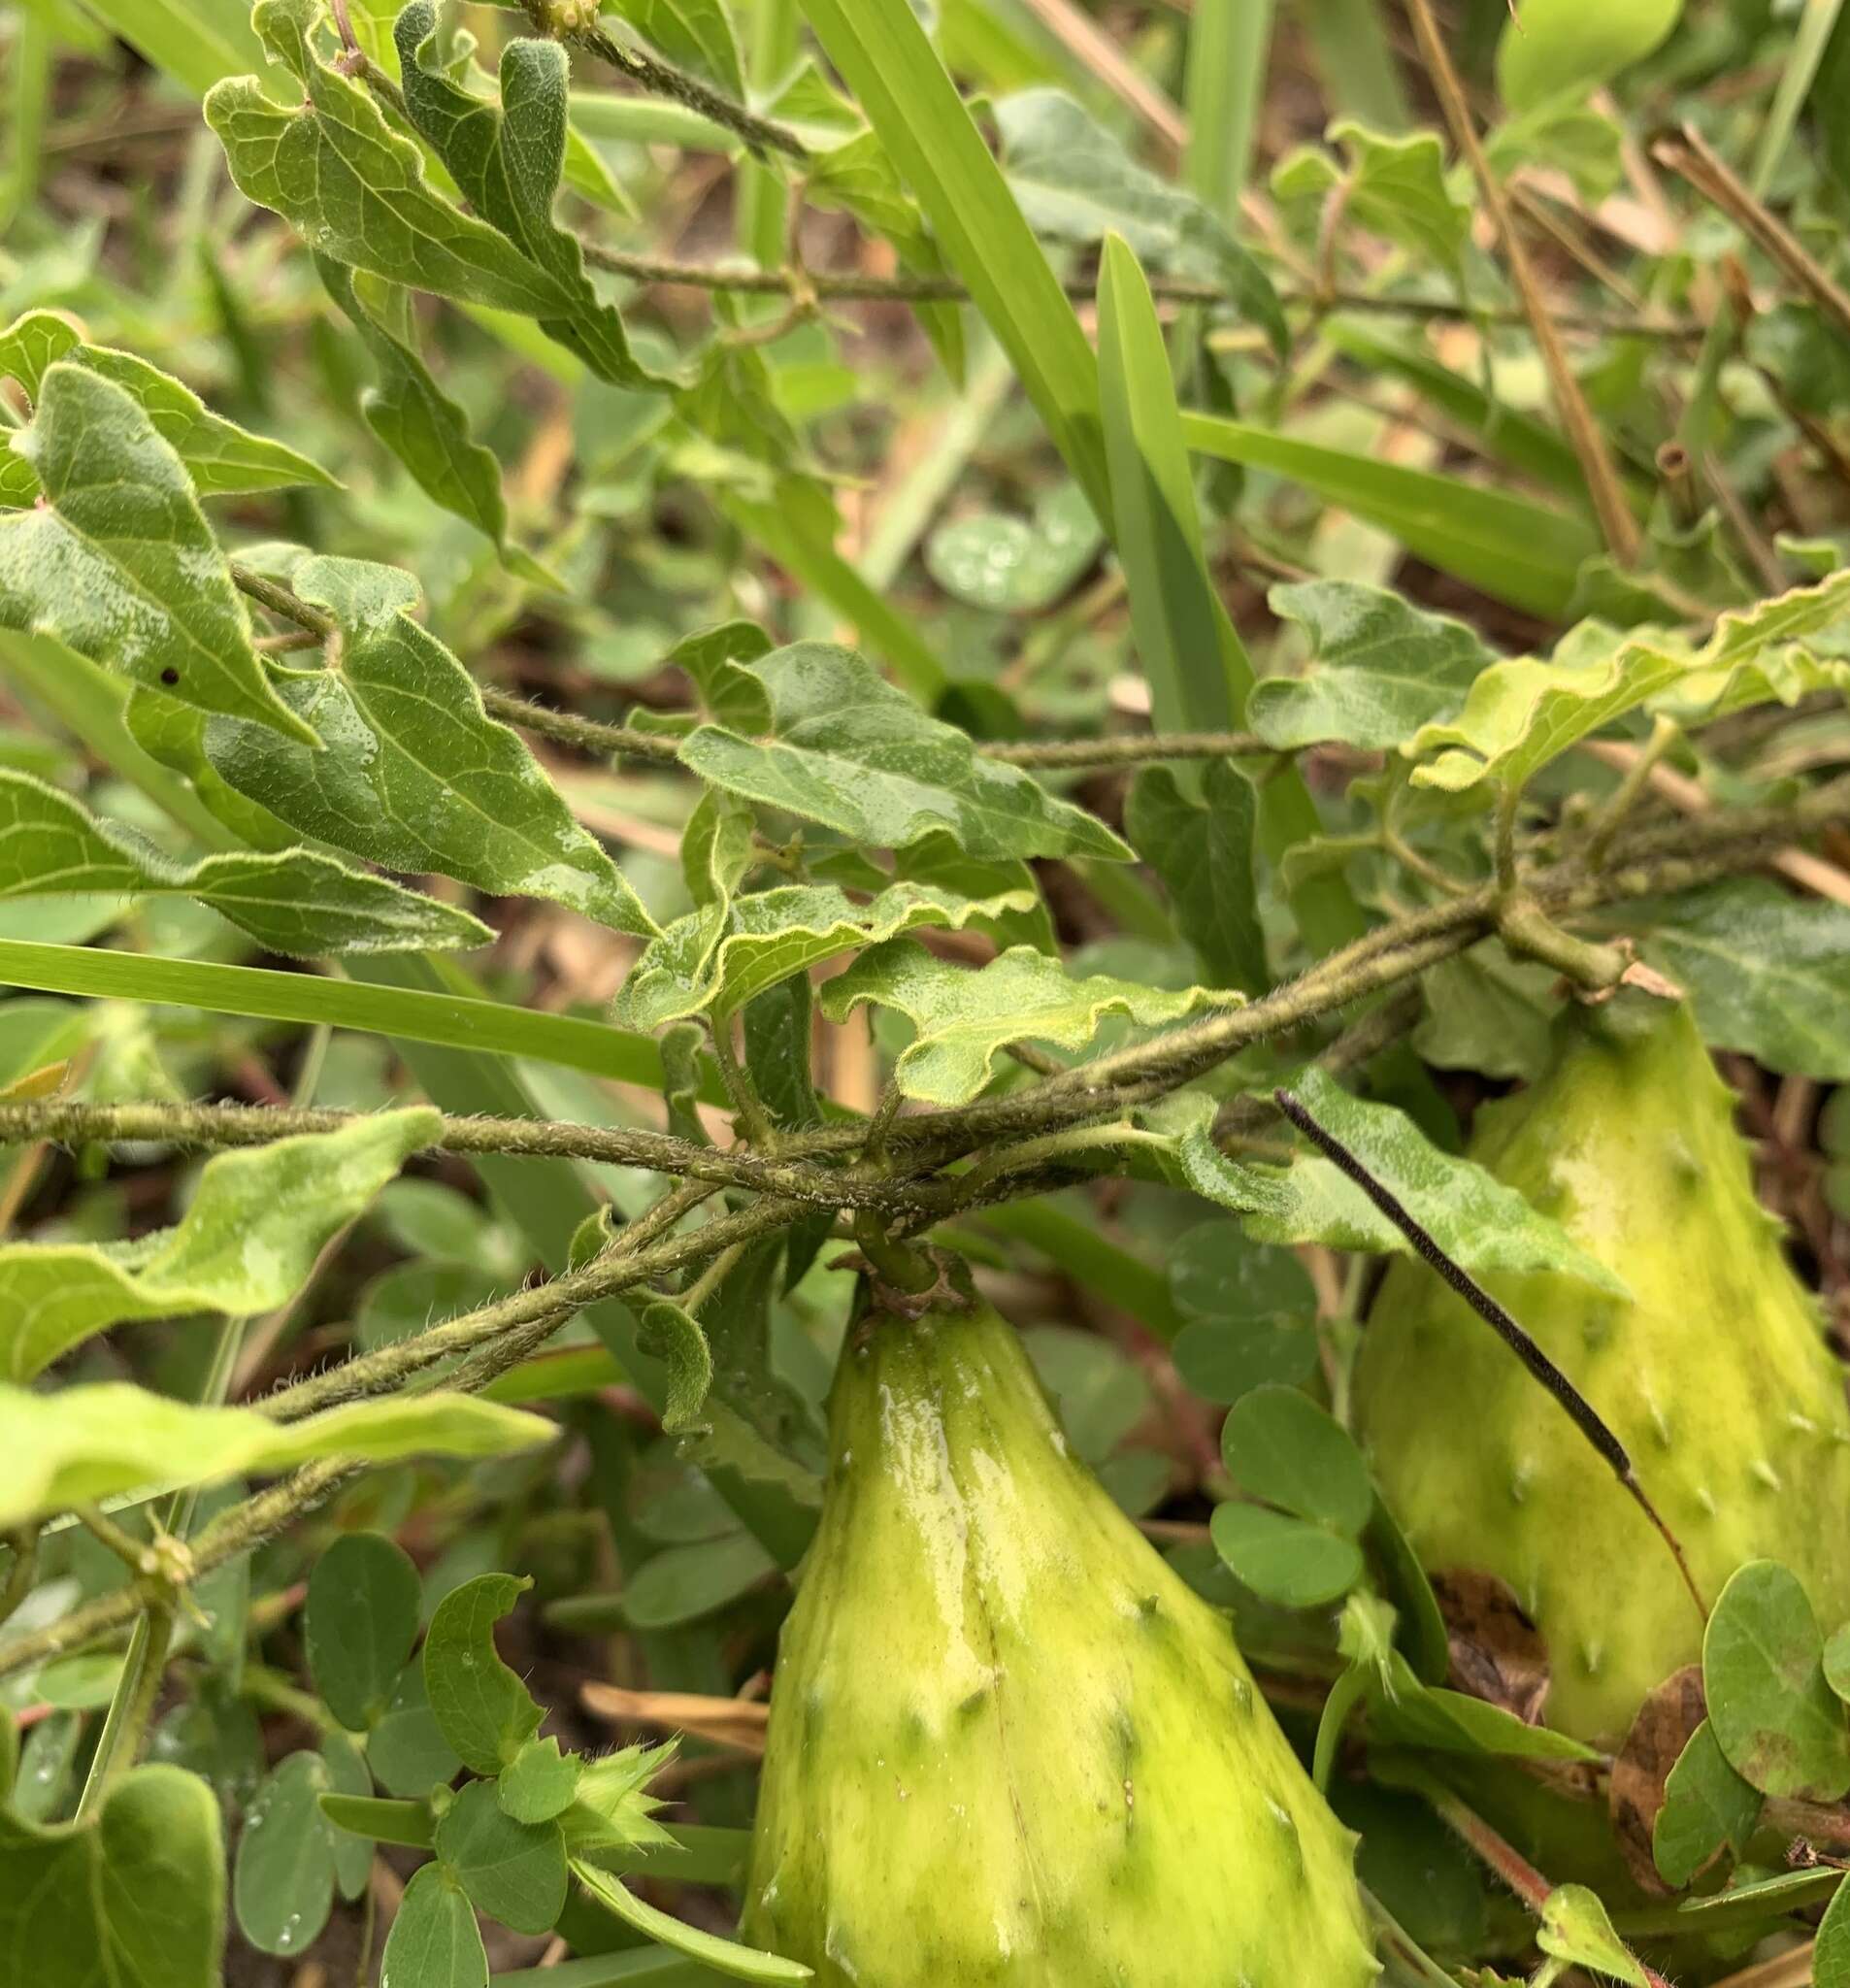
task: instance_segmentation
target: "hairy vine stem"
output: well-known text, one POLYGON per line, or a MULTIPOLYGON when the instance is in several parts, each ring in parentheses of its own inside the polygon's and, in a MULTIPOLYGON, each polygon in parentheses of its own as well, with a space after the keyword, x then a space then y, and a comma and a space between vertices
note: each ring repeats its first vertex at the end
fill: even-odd
MULTIPOLYGON (((587 241, 581 243, 587 262, 640 282, 741 294, 796 296, 800 281, 793 272, 721 263, 700 263, 628 252, 587 241)), ((1342 288, 1301 290, 1282 287, 1277 292, 1283 305, 1305 307, 1318 314, 1338 311, 1527 327, 1531 321, 1521 308, 1467 304, 1456 300, 1394 296, 1342 288)), ((806 272, 802 276, 823 301, 929 303, 969 301, 969 289, 955 278, 908 275, 876 276, 854 271, 806 272)), ((1701 324, 1606 314, 1562 314, 1553 319, 1559 328, 1600 336, 1633 336, 1692 343, 1703 336, 1701 324)), ((1228 292, 1212 283, 1150 272, 1152 295, 1165 302, 1201 305, 1228 301, 1228 292)), ((1067 295, 1084 301, 1097 293, 1096 276, 1081 276, 1065 280, 1067 295)))

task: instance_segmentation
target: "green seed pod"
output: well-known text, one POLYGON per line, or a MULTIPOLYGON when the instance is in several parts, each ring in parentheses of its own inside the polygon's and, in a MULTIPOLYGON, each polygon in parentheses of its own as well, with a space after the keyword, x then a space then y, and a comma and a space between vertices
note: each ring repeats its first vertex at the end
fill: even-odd
MULTIPOLYGON (((1773 1556, 1800 1576, 1828 1631, 1850 1614, 1850 1430, 1842 1370, 1824 1345, 1813 1303, 1783 1258, 1779 1226, 1757 1202, 1732 1094, 1716 1074, 1686 1008, 1625 993, 1606 1007, 1564 1015, 1551 1067, 1532 1087, 1480 1112, 1470 1156, 1559 1222, 1578 1245, 1626 1280, 1629 1303, 1556 1275, 1485 1280, 1626 1444, 1640 1483, 1685 1550, 1697 1582, 1710 1603, 1744 1560, 1773 1556)), ((1615 1475, 1483 1321, 1421 1264, 1392 1268, 1374 1306, 1356 1377, 1356 1415, 1382 1489, 1429 1570, 1486 1570, 1506 1581, 1543 1633, 1553 1668, 1547 1721, 1589 1742, 1616 1749, 1648 1691, 1682 1665, 1701 1660, 1701 1623, 1666 1546, 1615 1475)))
POLYGON ((1317 1794, 1254 1687, 1226 1624, 1169 1569, 1068 1448, 1014 1332, 967 1289, 933 1306, 917 1321, 868 1309, 849 1340, 831 1400, 833 1465, 821 1524, 781 1639, 743 1933, 751 1942, 810 1965, 824 1988, 1364 1988, 1375 1978, 1352 1867, 1354 1841, 1317 1794))

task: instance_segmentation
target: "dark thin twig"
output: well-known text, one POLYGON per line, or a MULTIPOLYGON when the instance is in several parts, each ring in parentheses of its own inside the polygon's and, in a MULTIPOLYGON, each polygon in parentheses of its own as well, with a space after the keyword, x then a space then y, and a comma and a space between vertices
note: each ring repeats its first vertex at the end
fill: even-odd
POLYGON ((1516 1319, 1445 1251, 1388 1187, 1376 1178, 1360 1158, 1319 1123, 1293 1093, 1280 1087, 1272 1093, 1278 1108, 1306 1138, 1369 1197, 1381 1213, 1402 1233, 1418 1255, 1499 1334, 1536 1379, 1549 1392, 1609 1467, 1666 1542, 1701 1617, 1706 1622, 1708 1609, 1680 1544, 1641 1486, 1627 1448, 1572 1382, 1516 1319))

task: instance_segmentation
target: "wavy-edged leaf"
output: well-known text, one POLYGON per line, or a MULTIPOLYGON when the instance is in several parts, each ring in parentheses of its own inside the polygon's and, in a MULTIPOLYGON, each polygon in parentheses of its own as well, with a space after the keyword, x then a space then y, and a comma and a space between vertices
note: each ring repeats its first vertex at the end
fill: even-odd
POLYGON ((215 722, 206 729, 206 752, 220 777, 299 831, 394 871, 446 874, 488 892, 546 897, 622 931, 648 935, 654 925, 609 855, 577 822, 517 734, 487 716, 474 679, 438 639, 412 617, 419 590, 409 574, 373 562, 317 556, 303 560, 293 575, 297 593, 331 615, 339 627, 326 667, 279 675, 280 695, 326 739, 329 750, 311 754, 251 727, 215 722))
POLYGON ((1396 135, 1379 131, 1349 118, 1333 123, 1327 136, 1347 153, 1347 172, 1340 172, 1325 152, 1306 149, 1281 161, 1273 176, 1273 187, 1282 194, 1327 197, 1341 187, 1343 216, 1412 251, 1424 263, 1458 273, 1471 219, 1471 203, 1455 198, 1447 180, 1442 142, 1431 129, 1396 135))
POLYGON ((1037 899, 1027 889, 975 901, 927 885, 899 881, 867 903, 857 903, 832 884, 785 885, 737 898, 678 919, 646 947, 618 993, 612 1013, 621 1025, 648 1030, 706 1011, 720 1018, 732 1014, 765 989, 843 950, 860 949, 928 925, 959 930, 974 920, 1031 911, 1037 899))
MULTIPOLYGON (((1362 1159, 1454 1258, 1475 1274, 1557 1273, 1622 1298, 1628 1289, 1612 1272, 1578 1248, 1560 1226, 1475 1163, 1434 1146, 1408 1116, 1394 1107, 1360 1101, 1312 1065, 1297 1078, 1296 1091, 1314 1117, 1362 1159)), ((1324 1157, 1302 1157, 1285 1169, 1235 1161, 1218 1152, 1203 1124, 1183 1134, 1174 1147, 1183 1178, 1198 1194, 1242 1214, 1247 1232, 1264 1242, 1319 1242, 1341 1249, 1408 1254, 1411 1246, 1354 1183, 1324 1157)))
POLYGON ((1274 613, 1304 628, 1311 651, 1301 676, 1265 678, 1247 699, 1247 720, 1266 743, 1285 750, 1333 740, 1371 750, 1397 746, 1425 724, 1456 711, 1478 673, 1496 659, 1477 635, 1462 622, 1422 612, 1389 590, 1342 580, 1315 580, 1272 587, 1268 600, 1274 613))
POLYGON ((567 55, 558 42, 520 38, 510 41, 501 52, 499 103, 474 98, 430 60, 436 18, 430 0, 413 0, 399 16, 394 28, 408 114, 415 127, 436 151, 472 206, 556 286, 566 308, 539 313, 543 327, 607 381, 632 388, 668 385, 636 360, 617 311, 598 299, 585 274, 580 244, 552 221, 551 212, 564 169, 567 135, 567 55))
POLYGON ((208 1782, 175 1765, 135 1768, 110 1789, 98 1812, 83 1823, 38 1827, 0 1802, 0 1866, 8 1874, 0 1892, 0 1979, 44 1988, 205 1988, 221 1977, 225 1922, 225 1861, 219 1806, 208 1782))
MULTIPOLYGON (((73 324, 49 311, 32 311, 0 333, 0 376, 16 379, 31 404, 38 401, 46 369, 60 359, 83 367, 119 385, 140 405, 157 433, 175 449, 201 497, 306 484, 338 487, 337 480, 314 461, 281 444, 250 433, 214 414, 184 384, 134 354, 87 344, 73 324)), ((17 455, 0 461, 0 504, 31 504, 38 494, 38 482, 24 459, 17 455)))
MULTIPOLYGON (((413 343, 409 321, 403 337, 388 328, 360 296, 351 269, 328 255, 315 255, 316 268, 332 300, 358 331, 374 360, 378 381, 361 396, 361 411, 367 424, 433 501, 479 530, 505 553, 507 549, 507 512, 498 458, 472 437, 466 414, 441 388, 413 343)), ((403 304, 406 293, 394 287, 383 302, 403 304)))
POLYGON ((1850 615, 1850 569, 1816 583, 1723 615, 1701 649, 1690 652, 1669 642, 1621 641, 1602 654, 1598 624, 1584 624, 1550 661, 1525 656, 1485 669, 1453 720, 1426 726, 1402 749, 1429 761, 1411 774, 1415 782, 1458 791, 1489 777, 1517 789, 1552 758, 1612 719, 1670 692, 1714 715, 1752 701, 1759 682, 1785 686, 1840 681, 1840 672, 1767 656, 1768 649, 1833 629, 1850 615))
POLYGON ((1025 945, 1012 948, 976 970, 941 961, 914 941, 900 939, 871 949, 821 990, 822 1010, 831 1020, 842 1021, 864 1003, 894 1009, 909 1017, 916 1037, 899 1056, 895 1075, 903 1095, 945 1106, 965 1104, 987 1084, 1005 1044, 1024 1039, 1076 1050, 1089 1043, 1106 1017, 1122 1014, 1140 1026, 1165 1025, 1206 1009, 1239 1005, 1246 998, 1236 990, 1160 989, 1107 976, 1071 977, 1060 962, 1025 945))
POLYGON ((306 1135, 215 1155, 204 1168, 192 1202, 179 1224, 127 1244, 9 1242, 0 1246, 0 1375, 13 1381, 28 1379, 85 1337, 122 1320, 207 1311, 246 1317, 280 1307, 302 1286, 322 1245, 362 1209, 413 1153, 433 1143, 440 1120, 434 1110, 416 1108, 366 1117, 332 1134, 306 1135))
POLYGON ((0 1451, 9 1461, 0 1488, 0 1525, 7 1526, 153 1484, 178 1489, 325 1459, 383 1464, 422 1454, 482 1459, 549 1441, 554 1426, 545 1418, 463 1395, 440 1392, 352 1402, 291 1424, 281 1424, 250 1408, 185 1404, 125 1382, 110 1382, 41 1394, 0 1383, 0 1451))
POLYGON ((132 831, 95 818, 72 798, 25 775, 0 771, 0 900, 45 894, 103 893, 114 896, 184 895, 202 901, 274 953, 305 957, 333 953, 445 948, 484 944, 494 937, 474 915, 302 847, 276 853, 222 853, 187 865, 171 859, 132 831))
POLYGON ((1288 345, 1288 330, 1276 294, 1263 270, 1218 216, 1188 192, 1144 167, 1074 99, 1059 89, 1035 87, 1002 98, 995 107, 1008 184, 1040 235, 1090 248, 1114 232, 1125 238, 1141 263, 1152 270, 1220 285, 1240 316, 1263 330, 1280 354, 1288 345))
POLYGON ((946 832, 973 857, 1079 854, 1123 859, 1130 854, 1118 838, 1093 816, 1051 796, 1020 770, 978 757, 968 735, 924 713, 906 694, 885 682, 858 653, 825 643, 799 643, 742 667, 764 686, 772 715, 773 737, 749 739, 719 725, 703 725, 682 742, 680 758, 689 768, 724 789, 829 827, 866 846, 903 848, 936 832, 946 832))
POLYGON ((0 516, 0 624, 55 637, 89 659, 206 712, 227 714, 313 748, 316 736, 272 692, 252 645, 248 619, 180 457, 127 389, 68 359, 47 369, 31 423, 9 439, 39 479, 43 502, 0 516))
POLYGON ((1190 447, 1207 455, 1284 476, 1393 535, 1418 557, 1498 599, 1553 620, 1567 613, 1581 563, 1600 552, 1598 538, 1588 520, 1507 493, 1206 414, 1184 414, 1184 432, 1190 447))
POLYGON ((418 145, 394 131, 365 87, 320 60, 310 38, 320 14, 319 0, 258 0, 252 19, 266 46, 305 87, 307 103, 285 108, 267 96, 254 77, 230 78, 216 83, 205 97, 206 119, 223 144, 233 179, 246 197, 288 220, 315 250, 384 278, 455 299, 542 318, 564 315, 573 302, 552 274, 537 265, 485 220, 464 213, 430 186, 418 145))
POLYGON ((1557 754, 1686 678, 1690 669, 1689 658, 1642 643, 1631 642, 1591 662, 1567 664, 1531 657, 1497 663, 1481 674, 1453 718, 1424 725, 1401 749, 1421 761, 1410 774, 1413 784, 1462 792, 1488 779, 1508 789, 1519 789, 1557 754))
POLYGON ((803 0, 805 15, 830 59, 842 76, 929 220, 938 244, 1006 349, 1053 440, 1102 520, 1109 520, 1109 503, 1100 432, 1096 364, 1078 319, 991 153, 908 0, 803 0))

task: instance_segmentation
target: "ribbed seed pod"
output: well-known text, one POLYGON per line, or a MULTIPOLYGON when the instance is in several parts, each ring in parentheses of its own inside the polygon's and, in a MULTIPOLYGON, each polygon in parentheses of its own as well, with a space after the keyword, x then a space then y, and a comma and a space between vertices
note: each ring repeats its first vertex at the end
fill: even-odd
POLYGON ((1353 1840, 1315 1791, 1252 1683, 1225 1622, 1168 1568, 1067 1447, 1014 1332, 967 1293, 911 1319, 867 1310, 844 1354, 831 1404, 833 1468, 821 1523, 780 1647, 743 1935, 811 1967, 827 1988, 1359 1988, 1375 1979, 1352 1867, 1353 1840))
MULTIPOLYGON (((1746 1147, 1734 1127, 1734 1099, 1714 1069, 1686 1008, 1625 993, 1607 1007, 1564 1015, 1551 1067, 1532 1087, 1480 1112, 1470 1155, 1562 1224, 1577 1244, 1627 1281, 1629 1303, 1556 1275, 1485 1280, 1626 1443, 1642 1485, 1685 1549, 1700 1587, 1711 1602, 1739 1564, 1761 1555, 1780 1559, 1803 1580, 1828 1632, 1850 1615, 1850 1431, 1842 1369, 1824 1344, 1813 1303, 1784 1259, 1778 1223, 1755 1200, 1746 1147)), ((1402 1262, 1389 1273, 1372 1311, 1356 1378, 1357 1416, 1381 1487, 1429 1570, 1487 1570, 1509 1583, 1547 1640, 1553 1673, 1547 1722, 1589 1742, 1616 1748, 1648 1691, 1701 1652, 1701 1624, 1666 1546, 1610 1471, 1488 1327, 1423 1266, 1402 1262)))

